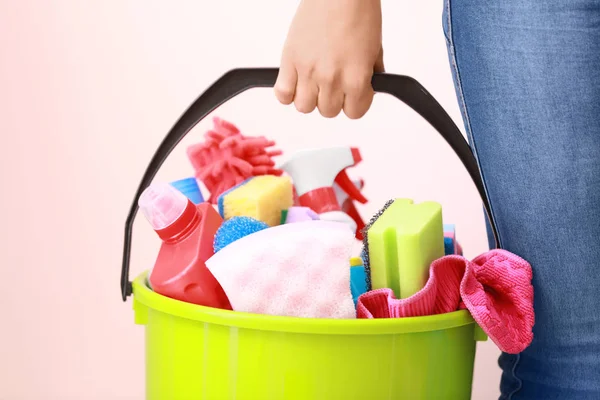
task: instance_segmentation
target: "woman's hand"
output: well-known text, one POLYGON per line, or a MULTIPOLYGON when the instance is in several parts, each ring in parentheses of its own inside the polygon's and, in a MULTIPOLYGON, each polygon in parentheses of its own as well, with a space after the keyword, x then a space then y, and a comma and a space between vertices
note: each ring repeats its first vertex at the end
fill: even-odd
POLYGON ((275 95, 282 104, 294 103, 298 111, 309 114, 317 107, 322 115, 329 118, 337 116, 342 109, 349 118, 356 119, 362 117, 368 110, 372 102, 374 93, 371 84, 371 79, 374 72, 383 72, 382 21, 380 0, 302 0, 291 25, 282 54, 280 70, 275 87, 275 95))

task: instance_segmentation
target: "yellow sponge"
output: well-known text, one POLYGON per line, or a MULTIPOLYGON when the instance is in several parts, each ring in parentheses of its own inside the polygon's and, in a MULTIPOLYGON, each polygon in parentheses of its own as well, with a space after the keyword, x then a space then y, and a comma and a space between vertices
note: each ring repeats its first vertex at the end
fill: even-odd
POLYGON ((244 216, 253 218, 257 220, 262 221, 271 226, 279 225, 281 221, 281 211, 290 208, 293 204, 293 189, 291 180, 287 177, 281 177, 270 175, 263 175, 253 177, 230 189, 219 196, 218 201, 218 206, 219 212, 224 219, 228 219, 235 216, 244 216))

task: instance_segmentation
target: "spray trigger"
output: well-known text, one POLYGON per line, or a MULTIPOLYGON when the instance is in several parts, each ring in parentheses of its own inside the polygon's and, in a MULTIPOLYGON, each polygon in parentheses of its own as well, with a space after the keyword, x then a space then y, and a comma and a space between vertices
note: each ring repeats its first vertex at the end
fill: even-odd
POLYGON ((350 179, 344 169, 335 177, 335 182, 342 190, 348 194, 349 198, 353 200, 353 201, 357 201, 363 204, 367 203, 368 200, 366 198, 354 184, 350 179))

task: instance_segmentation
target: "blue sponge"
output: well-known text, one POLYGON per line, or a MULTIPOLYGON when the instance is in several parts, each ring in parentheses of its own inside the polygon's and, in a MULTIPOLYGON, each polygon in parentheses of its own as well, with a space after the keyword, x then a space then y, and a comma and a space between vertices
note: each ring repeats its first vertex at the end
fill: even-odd
POLYGON ((240 216, 234 216, 222 224, 217 231, 214 238, 213 247, 215 253, 222 249, 231 243, 246 236, 269 227, 266 223, 250 217, 240 216))

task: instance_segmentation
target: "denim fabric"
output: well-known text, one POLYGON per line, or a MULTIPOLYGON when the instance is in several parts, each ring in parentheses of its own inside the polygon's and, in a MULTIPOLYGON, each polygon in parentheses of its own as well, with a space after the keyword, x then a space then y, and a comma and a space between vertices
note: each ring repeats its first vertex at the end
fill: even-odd
POLYGON ((470 143, 478 159, 504 247, 529 261, 533 266, 536 320, 533 344, 520 355, 503 354, 498 361, 503 371, 501 382, 501 400, 600 399, 600 1, 582 0, 446 0, 443 22, 456 89, 470 143))

